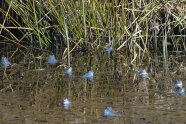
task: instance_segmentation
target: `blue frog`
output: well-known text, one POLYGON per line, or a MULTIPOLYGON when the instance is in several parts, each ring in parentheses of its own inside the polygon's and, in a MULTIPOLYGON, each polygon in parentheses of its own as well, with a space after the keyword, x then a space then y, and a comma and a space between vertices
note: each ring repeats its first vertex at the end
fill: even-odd
POLYGON ((72 67, 69 67, 65 72, 68 76, 72 76, 72 67))
POLYGON ((92 80, 93 80, 94 72, 93 71, 89 71, 89 72, 82 76, 82 78, 86 78, 92 80))
POLYGON ((3 68, 6 68, 11 65, 11 64, 6 57, 2 57, 1 64, 3 68))
POLYGON ((181 80, 179 81, 177 80, 176 82, 171 85, 174 86, 176 88, 182 88, 183 84, 182 86, 182 81, 181 80))
POLYGON ((183 88, 179 88, 177 91, 178 94, 182 96, 184 96, 184 93, 185 89, 183 88))
POLYGON ((107 47, 106 50, 107 54, 108 53, 109 55, 112 50, 112 46, 111 45, 107 47))
POLYGON ((139 76, 143 79, 145 80, 147 78, 148 74, 146 71, 147 70, 143 70, 139 72, 139 76))
POLYGON ((103 115, 109 117, 115 116, 114 112, 112 108, 113 107, 108 107, 104 110, 103 111, 103 115))
POLYGON ((68 110, 68 109, 72 102, 70 101, 66 98, 67 99, 63 99, 62 102, 62 103, 64 107, 64 109, 68 110))
POLYGON ((49 64, 53 65, 59 62, 57 61, 59 60, 56 60, 54 55, 50 55, 48 61, 49 64))

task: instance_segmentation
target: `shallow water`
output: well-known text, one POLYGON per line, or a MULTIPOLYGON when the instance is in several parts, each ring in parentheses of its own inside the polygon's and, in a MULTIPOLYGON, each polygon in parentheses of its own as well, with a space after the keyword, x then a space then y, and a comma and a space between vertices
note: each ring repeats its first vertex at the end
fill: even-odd
MULTIPOLYGON (((169 70, 167 72, 161 67, 161 63, 155 66, 153 62, 142 65, 136 66, 128 63, 122 54, 111 56, 109 58, 108 54, 98 53, 91 53, 86 55, 80 54, 73 58, 71 64, 73 69, 71 74, 76 76, 69 77, 63 73, 67 66, 50 66, 45 64, 41 65, 39 59, 30 64, 20 63, 7 69, 7 76, 3 77, 3 70, 1 67, 0 104, 0 123, 5 124, 20 124, 24 123, 31 124, 40 124, 47 123, 45 124, 77 123, 114 124, 124 123, 139 124, 149 123, 156 124, 169 124, 174 123, 181 124, 186 123, 185 113, 186 115, 186 97, 176 94, 176 90, 171 84, 177 80, 186 81, 184 68, 186 67, 172 63, 169 70), (103 112, 109 105, 116 113, 125 116, 104 117, 103 112), (94 77, 93 82, 87 79, 77 78, 88 72, 90 70, 94 71, 94 77), (143 69, 146 69, 149 74, 148 78, 144 81, 138 76, 138 72, 143 69), (67 111, 61 103, 63 98, 68 98, 72 103, 67 111), (154 70, 151 74, 149 70, 154 70)), ((42 59, 41 63, 45 63, 46 58, 42 59)))

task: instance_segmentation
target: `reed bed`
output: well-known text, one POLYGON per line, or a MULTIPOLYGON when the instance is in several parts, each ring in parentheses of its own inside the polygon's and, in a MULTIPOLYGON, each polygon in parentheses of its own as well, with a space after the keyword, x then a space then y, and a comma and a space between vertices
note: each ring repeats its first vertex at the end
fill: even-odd
POLYGON ((165 63, 165 67, 168 60, 168 56, 169 52, 178 54, 182 52, 186 51, 185 36, 185 8, 183 0, 166 0, 162 1, 150 0, 142 1, 144 0, 107 0, 103 1, 93 0, 39 0, 22 1, 18 0, 5 0, 7 8, 0 8, 0 11, 2 16, 0 26, 0 35, 1 39, 6 39, 19 48, 35 48, 43 50, 52 50, 50 49, 61 50, 60 52, 64 52, 66 47, 68 50, 68 58, 70 57, 69 52, 75 47, 79 46, 89 48, 92 46, 96 48, 99 47, 105 47, 111 44, 113 45, 115 51, 125 51, 132 57, 131 62, 138 60, 141 61, 145 59, 150 60, 155 52, 158 55, 163 55, 163 59, 165 63), (17 32, 12 33, 16 28, 17 32), (14 14, 10 13, 14 12, 14 14))

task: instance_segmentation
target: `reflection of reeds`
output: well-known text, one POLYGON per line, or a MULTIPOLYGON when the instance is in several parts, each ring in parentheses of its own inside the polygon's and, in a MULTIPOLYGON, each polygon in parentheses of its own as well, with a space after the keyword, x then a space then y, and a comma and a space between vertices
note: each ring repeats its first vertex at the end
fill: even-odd
POLYGON ((165 69, 168 69, 168 56, 167 43, 167 32, 165 27, 164 31, 165 30, 163 34, 164 38, 163 36, 163 64, 165 69))
MULTIPOLYGON (((32 98, 36 100, 33 104, 39 100, 38 102, 45 104, 49 102, 55 105, 63 98, 69 97, 75 99, 87 101, 93 98, 97 98, 99 95, 102 98, 114 98, 117 96, 123 96, 124 101, 136 99, 133 101, 139 104, 140 102, 144 104, 148 104, 150 99, 151 101, 155 95, 151 92, 160 91, 164 91, 168 90, 171 85, 161 82, 171 82, 173 76, 165 79, 169 81, 162 81, 165 80, 162 72, 156 72, 160 75, 153 78, 156 78, 145 81, 141 81, 136 85, 132 83, 132 79, 136 79, 134 75, 138 75, 137 68, 135 71, 133 70, 135 67, 123 66, 123 63, 126 63, 126 60, 122 60, 118 59, 118 61, 110 61, 109 63, 106 55, 105 58, 100 58, 99 54, 94 53, 94 59, 90 59, 93 53, 89 53, 90 55, 86 57, 74 57, 71 63, 73 67, 75 67, 73 75, 82 75, 90 69, 95 70, 95 81, 91 82, 88 80, 84 80, 80 78, 72 78, 65 75, 61 75, 61 71, 64 71, 65 69, 46 69, 42 71, 37 71, 36 68, 40 67, 40 62, 36 61, 30 65, 27 65, 20 68, 20 65, 18 65, 17 69, 12 69, 10 74, 8 76, 9 79, 13 79, 7 81, 16 83, 12 84, 13 91, 20 90, 24 93, 34 93, 35 97, 32 98), (39 99, 35 96, 43 97, 45 96, 50 97, 44 101, 39 99), (86 67, 83 63, 90 63, 86 67), (96 62, 99 58, 103 59, 99 61, 101 62, 96 62), (29 70, 27 66, 31 66, 29 70), (16 73, 20 70, 20 74, 16 73), (118 67, 119 71, 115 68, 118 67), (115 75, 117 71, 118 75, 115 75), (56 98, 57 101, 53 100, 56 98), (15 72, 15 77, 13 76, 15 72)), ((29 61, 33 61, 35 59, 28 56, 29 61)), ((183 79, 185 74, 182 73, 183 79)), ((7 88, 10 89, 9 84, 7 88)), ((157 68, 157 66, 154 67, 157 68)), ((176 77, 174 73, 175 78, 176 77)))
POLYGON ((57 36, 61 43, 61 45, 66 44, 65 40, 67 35, 65 35, 67 28, 66 30, 65 24, 68 28, 68 39, 74 41, 74 43, 81 41, 80 45, 84 46, 86 40, 86 43, 94 43, 105 46, 108 42, 113 41, 113 45, 117 47, 116 50, 123 50, 125 49, 129 51, 133 57, 133 62, 137 60, 141 61, 145 58, 151 58, 151 52, 154 43, 155 50, 160 49, 164 57, 165 63, 167 64, 168 51, 167 44, 169 39, 172 44, 173 50, 179 51, 185 49, 181 46, 185 45, 183 41, 184 17, 184 7, 182 2, 176 4, 173 2, 167 1, 163 2, 151 1, 140 2, 136 1, 127 1, 121 0, 119 3, 115 0, 104 2, 94 0, 90 1, 80 0, 76 1, 58 0, 54 1, 49 0, 43 1, 19 1, 5 0, 9 6, 9 10, 1 9, 0 7, 0 14, 5 15, 2 21, 0 32, 7 32, 9 36, 0 35, 0 36, 9 40, 23 47, 23 41, 30 45, 30 44, 36 48, 45 49, 51 48, 51 46, 55 46, 55 42, 54 37, 57 36), (16 27, 20 32, 20 34, 12 33, 11 30, 16 27), (14 27, 8 27, 6 23, 5 23, 8 19, 14 27), (11 16, 10 9, 14 10, 17 16, 11 16), (159 31, 153 33, 154 27, 158 27, 159 31), (162 46, 158 39, 164 37, 162 46), (16 19, 20 16, 21 21, 16 19), (155 40, 151 40, 153 35, 155 40), (164 15, 168 15, 166 19, 164 15), (66 21, 63 21, 65 17, 66 21))

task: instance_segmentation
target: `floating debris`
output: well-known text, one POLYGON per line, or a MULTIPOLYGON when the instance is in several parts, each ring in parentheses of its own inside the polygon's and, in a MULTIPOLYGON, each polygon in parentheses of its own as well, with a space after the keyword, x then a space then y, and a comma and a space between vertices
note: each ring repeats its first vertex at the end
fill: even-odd
POLYGON ((72 102, 71 102, 66 98, 67 99, 63 99, 62 101, 64 108, 64 109, 68 110, 68 109, 72 102))
POLYGON ((109 117, 115 116, 114 112, 112 108, 113 107, 108 107, 104 110, 103 111, 103 115, 109 117))
POLYGON ((183 88, 179 88, 177 92, 179 95, 184 96, 184 93, 185 89, 183 88))
POLYGON ((107 54, 108 53, 109 55, 112 50, 112 46, 111 45, 107 47, 106 50, 107 54))
POLYGON ((176 88, 182 88, 183 84, 182 86, 182 81, 181 80, 179 81, 177 80, 174 84, 173 82, 173 86, 176 88))
POLYGON ((90 71, 81 77, 86 78, 88 79, 93 80, 93 71, 90 71))
POLYGON ((49 64, 53 65, 59 62, 57 61, 59 60, 56 60, 54 55, 50 55, 48 61, 49 64))
POLYGON ((147 78, 148 74, 146 71, 147 70, 143 70, 139 72, 139 76, 143 79, 145 80, 147 78))
POLYGON ((69 67, 66 71, 65 73, 69 75, 70 76, 72 76, 72 67, 69 67))
POLYGON ((3 68, 6 68, 11 65, 11 64, 6 57, 2 57, 1 64, 3 68))

